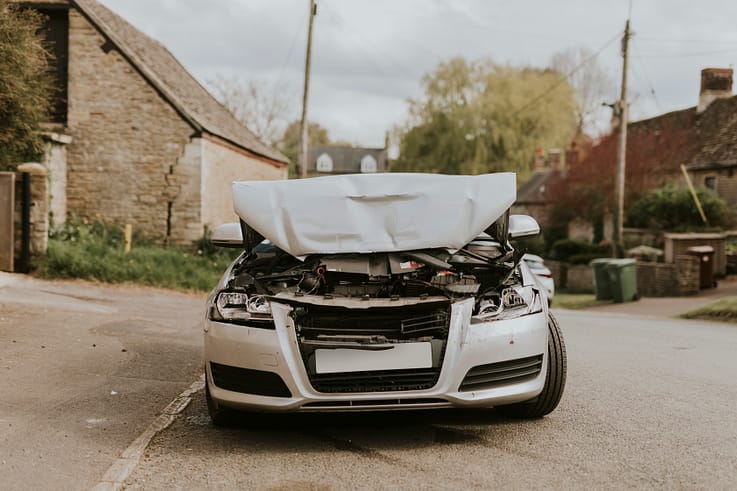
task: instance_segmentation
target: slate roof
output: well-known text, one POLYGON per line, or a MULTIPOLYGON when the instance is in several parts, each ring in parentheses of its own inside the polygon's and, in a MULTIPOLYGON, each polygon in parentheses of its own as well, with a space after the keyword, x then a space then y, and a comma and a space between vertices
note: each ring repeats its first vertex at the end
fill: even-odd
POLYGON ((161 43, 144 34, 115 13, 94 0, 70 0, 71 5, 76 6, 129 61, 195 129, 211 134, 258 155, 286 165, 289 161, 286 156, 265 144, 241 123, 196 80, 161 43))
POLYGON ((700 137, 701 143, 699 150, 690 160, 688 168, 700 168, 706 166, 729 166, 737 164, 737 96, 713 101, 701 116, 696 127, 700 137))
POLYGON ((521 185, 517 192, 517 198, 516 202, 519 204, 530 204, 539 203, 541 204, 546 202, 546 188, 545 183, 550 178, 551 172, 550 168, 545 170, 535 171, 525 183, 521 185))
POLYGON ((385 148, 367 148, 344 146, 317 145, 308 148, 308 171, 315 171, 317 158, 325 152, 333 159, 333 169, 332 173, 359 173, 361 170, 361 159, 367 155, 373 156, 377 163, 377 172, 385 172, 387 169, 387 153, 385 148))

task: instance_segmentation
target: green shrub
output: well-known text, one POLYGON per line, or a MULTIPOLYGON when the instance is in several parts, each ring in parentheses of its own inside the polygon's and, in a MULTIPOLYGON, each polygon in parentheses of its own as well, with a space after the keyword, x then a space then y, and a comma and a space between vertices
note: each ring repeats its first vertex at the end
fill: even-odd
POLYGON ((611 252, 608 247, 595 244, 579 240, 569 239, 562 239, 553 243, 551 250, 551 258, 557 260, 565 262, 572 262, 577 261, 573 264, 584 264, 595 258, 609 256, 611 252))
POLYGON ((66 225, 51 234, 47 252, 40 260, 37 270, 39 276, 50 278, 82 278, 114 283, 129 282, 174 289, 207 291, 215 285, 226 267, 240 251, 236 249, 221 249, 204 251, 197 247, 203 243, 198 241, 191 247, 184 248, 171 246, 165 247, 135 236, 130 254, 125 254, 122 228, 113 222, 89 222, 84 219, 71 218, 66 225))
POLYGON ((714 192, 705 188, 700 188, 696 192, 709 223, 704 224, 688 189, 670 184, 651 191, 646 195, 627 208, 627 225, 634 227, 679 232, 709 229, 708 230, 729 228, 734 222, 734 214, 730 211, 725 202, 714 192))

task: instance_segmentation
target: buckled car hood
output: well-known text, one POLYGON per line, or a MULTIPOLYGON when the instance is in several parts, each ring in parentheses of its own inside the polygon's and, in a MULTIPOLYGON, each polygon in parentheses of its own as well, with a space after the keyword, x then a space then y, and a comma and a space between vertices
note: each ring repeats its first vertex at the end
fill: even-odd
POLYGON ((503 215, 516 199, 515 173, 501 173, 467 176, 409 173, 386 173, 331 176, 298 180, 233 182, 234 209, 248 228, 267 239, 282 250, 298 258, 313 254, 364 253, 419 250, 436 248, 459 249, 470 242, 503 215))

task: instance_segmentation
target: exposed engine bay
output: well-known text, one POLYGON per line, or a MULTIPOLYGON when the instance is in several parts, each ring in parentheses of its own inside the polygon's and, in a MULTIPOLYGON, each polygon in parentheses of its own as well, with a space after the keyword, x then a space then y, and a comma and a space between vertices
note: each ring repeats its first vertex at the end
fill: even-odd
MULTIPOLYGON (((518 264, 523 254, 512 248, 507 241, 496 240, 490 233, 484 233, 456 252, 443 249, 359 254, 311 255, 302 261, 279 249, 268 241, 261 242, 234 264, 228 290, 243 291, 248 295, 268 297, 281 293, 290 293, 296 296, 318 296, 326 298, 373 299, 385 299, 445 297, 449 300, 476 297, 476 314, 492 306, 501 306, 507 288, 520 283, 518 264)), ((508 217, 504 216, 488 230, 493 234, 505 223, 508 217)), ((500 230, 501 236, 505 236, 506 230, 500 230)))

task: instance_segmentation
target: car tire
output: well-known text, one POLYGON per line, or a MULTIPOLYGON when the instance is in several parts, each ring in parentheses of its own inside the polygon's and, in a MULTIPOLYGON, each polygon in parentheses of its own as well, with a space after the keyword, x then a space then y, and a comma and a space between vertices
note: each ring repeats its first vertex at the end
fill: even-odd
POLYGON ((536 398, 525 402, 497 407, 496 409, 504 415, 510 417, 524 419, 534 419, 543 417, 553 411, 559 403, 564 390, 567 373, 567 359, 565 346, 561 331, 557 321, 551 313, 548 313, 548 364, 545 384, 542 391, 536 398))
POLYGON ((211 419, 214 425, 220 427, 228 427, 233 425, 237 419, 238 411, 236 410, 222 405, 213 399, 210 394, 209 383, 206 378, 205 390, 208 412, 211 419))

